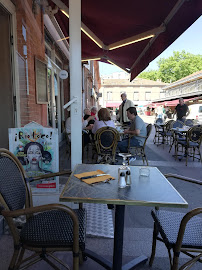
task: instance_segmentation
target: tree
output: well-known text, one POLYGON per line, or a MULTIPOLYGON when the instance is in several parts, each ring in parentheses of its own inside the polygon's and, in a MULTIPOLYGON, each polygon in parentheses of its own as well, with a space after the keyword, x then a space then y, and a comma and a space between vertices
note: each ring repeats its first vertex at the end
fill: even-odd
POLYGON ((157 81, 155 80, 159 79, 158 71, 156 70, 149 70, 151 71, 143 72, 137 77, 147 79, 149 80, 152 80, 157 81))
POLYGON ((172 56, 168 58, 162 58, 157 62, 158 68, 158 70, 151 70, 147 72, 143 72, 138 76, 141 78, 156 80, 158 79, 164 82, 169 83, 176 81, 193 73, 197 71, 198 71, 202 70, 202 55, 196 55, 186 52, 183 50, 182 52, 174 51, 172 56))

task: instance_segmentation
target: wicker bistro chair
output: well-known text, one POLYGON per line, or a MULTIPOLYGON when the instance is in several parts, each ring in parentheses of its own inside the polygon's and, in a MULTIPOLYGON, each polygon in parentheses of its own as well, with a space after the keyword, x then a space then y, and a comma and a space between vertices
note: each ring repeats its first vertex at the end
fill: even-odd
POLYGON ((201 125, 195 126, 194 126, 189 129, 187 133, 186 138, 185 140, 177 140, 176 147, 176 157, 177 157, 179 149, 179 145, 180 145, 185 149, 186 163, 186 167, 187 165, 188 157, 192 157, 194 162, 194 160, 195 158, 202 162, 202 158, 201 156, 200 149, 202 138, 202 126, 201 125), (197 155, 198 157, 195 156, 197 155))
POLYGON ((186 119, 184 123, 185 125, 190 127, 194 126, 194 120, 192 119, 186 119))
POLYGON ((99 129, 97 131, 94 136, 95 144, 98 156, 97 162, 100 163, 114 164, 115 160, 115 156, 116 152, 117 144, 120 138, 119 133, 116 129, 112 127, 107 126, 99 129))
MULTIPOLYGON (((152 253, 150 258, 149 265, 152 266, 155 256, 156 245, 156 241, 158 240, 164 243, 168 251, 170 263, 170 270, 177 270, 190 269, 198 260, 201 264, 202 262, 200 258, 202 255, 202 218, 198 216, 202 213, 202 207, 194 209, 186 214, 184 213, 174 212, 156 209, 152 210, 151 214, 154 220, 153 240, 152 247, 152 253), (179 261, 180 251, 192 258, 184 264, 179 268, 179 261), (171 250, 173 250, 173 257, 171 254, 171 250), (196 255, 193 254, 196 253, 196 255)), ((202 185, 202 181, 176 175, 169 174, 165 177, 171 177, 190 182, 200 185, 202 185)))
POLYGON ((161 118, 157 118, 154 124, 155 129, 155 133, 153 141, 155 145, 156 144, 159 145, 160 143, 160 137, 159 132, 162 131, 163 131, 163 127, 161 126, 163 123, 163 119, 161 118))
POLYGON ((85 209, 72 210, 71 208, 61 204, 51 204, 34 207, 32 205, 32 199, 31 192, 29 192, 29 185, 28 181, 38 180, 44 178, 48 178, 59 175, 68 174, 65 172, 48 174, 34 178, 26 178, 24 170, 18 159, 11 153, 8 150, 0 149, 0 214, 2 214, 8 224, 10 230, 13 237, 14 247, 13 255, 9 266, 9 270, 14 269, 24 269, 33 264, 41 260, 46 261, 49 265, 55 269, 61 269, 54 264, 52 259, 54 259, 68 269, 70 268, 52 254, 56 251, 73 251, 73 269, 75 270, 79 269, 79 256, 82 260, 82 252, 85 248, 85 209), (15 226, 15 218, 21 216, 26 216, 26 221, 20 230, 15 226), (25 250, 29 250, 35 253, 23 259, 25 250))
POLYGON ((128 147, 128 152, 133 156, 141 156, 142 158, 143 164, 146 160, 147 167, 148 166, 148 162, 145 151, 145 148, 147 140, 151 132, 152 128, 152 124, 148 124, 147 127, 147 136, 143 138, 145 138, 144 144, 141 146, 132 146, 130 145, 130 141, 133 136, 129 136, 128 147))
POLYGON ((161 142, 162 144, 166 143, 167 144, 171 144, 172 142, 171 143, 172 139, 172 136, 173 134, 171 130, 171 126, 174 121, 175 120, 170 120, 167 122, 166 123, 162 130, 159 131, 159 138, 161 138, 161 142))
POLYGON ((169 153, 170 153, 173 146, 176 142, 177 139, 184 140, 186 139, 179 133, 177 133, 173 131, 172 132, 172 128, 182 128, 184 125, 184 123, 178 120, 177 121, 173 121, 170 126, 170 129, 172 133, 172 143, 170 145, 169 153))

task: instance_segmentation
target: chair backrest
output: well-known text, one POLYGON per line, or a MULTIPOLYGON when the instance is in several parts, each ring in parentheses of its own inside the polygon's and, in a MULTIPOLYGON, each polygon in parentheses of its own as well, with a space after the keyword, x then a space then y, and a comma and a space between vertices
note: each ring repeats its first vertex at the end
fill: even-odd
POLYGON ((171 129, 171 126, 174 121, 175 120, 170 120, 168 121, 167 121, 165 126, 165 130, 168 131, 171 129))
POLYGON ((163 123, 163 119, 162 118, 158 118, 155 120, 155 124, 162 124, 163 123))
POLYGON ((147 130, 147 138, 148 138, 152 130, 152 124, 148 124, 146 128, 147 130))
POLYGON ((171 128, 178 128, 176 127, 182 128, 184 125, 184 123, 178 120, 176 122, 175 120, 172 124, 171 122, 171 128))
POLYGON ((194 126, 194 121, 191 119, 186 119, 184 123, 185 125, 190 127, 194 126))
POLYGON ((4 208, 8 210, 15 210, 22 209, 28 202, 27 200, 29 196, 29 193, 28 188, 25 181, 24 170, 18 159, 11 153, 8 150, 4 149, 0 149, 0 203, 3 207, 4 208))
POLYGON ((95 142, 98 154, 100 154, 108 152, 114 152, 117 146, 118 141, 119 139, 119 135, 118 131, 114 128, 108 126, 98 129, 94 136, 95 140, 95 142))
POLYGON ((192 142, 199 143, 200 145, 202 138, 202 126, 200 125, 196 126, 194 126, 189 129, 188 132, 187 139, 189 139, 187 140, 192 142))
POLYGON ((152 129, 152 124, 148 124, 146 128, 147 130, 147 135, 143 145, 144 148, 146 144, 146 142, 151 133, 152 129))

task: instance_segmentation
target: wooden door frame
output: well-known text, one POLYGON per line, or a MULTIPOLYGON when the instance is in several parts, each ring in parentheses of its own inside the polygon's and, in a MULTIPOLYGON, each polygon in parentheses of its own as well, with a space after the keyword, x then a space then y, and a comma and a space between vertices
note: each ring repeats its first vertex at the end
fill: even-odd
POLYGON ((15 127, 20 127, 21 125, 20 112, 20 104, 19 85, 19 84, 18 64, 16 54, 17 56, 17 28, 16 13, 16 9, 14 4, 9 0, 0 0, 0 5, 3 6, 10 16, 10 28, 12 39, 13 44, 11 48, 11 60, 12 58, 11 67, 12 91, 15 98, 16 96, 16 111, 12 111, 14 112, 14 123, 15 127))

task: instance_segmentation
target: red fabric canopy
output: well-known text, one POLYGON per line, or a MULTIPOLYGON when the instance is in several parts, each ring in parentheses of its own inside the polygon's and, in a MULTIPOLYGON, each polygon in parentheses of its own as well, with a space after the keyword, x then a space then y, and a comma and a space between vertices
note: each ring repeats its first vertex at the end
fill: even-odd
MULTIPOLYGON (((149 63, 159 55, 181 35, 193 22, 199 18, 202 13, 202 0, 196 0, 189 1, 179 0, 171 0, 167 1, 157 0, 146 0, 142 1, 136 0, 109 0, 86 0, 82 2, 82 21, 106 46, 119 41, 132 37, 159 27, 164 28, 164 31, 151 38, 112 50, 99 47, 88 37, 82 32, 82 58, 101 57, 101 61, 106 62, 106 59, 109 59, 124 69, 128 69, 131 74, 131 80, 147 67, 149 63)), ((65 36, 69 36, 68 23, 68 19, 60 10, 55 16, 65 36)), ((57 1, 49 0, 49 2, 54 8, 57 1)), ((68 7, 68 0, 62 0, 63 3, 68 7)))
MULTIPOLYGON (((178 99, 167 101, 160 102, 156 103, 152 103, 153 106, 157 107, 162 105, 167 106, 171 106, 169 107, 175 106, 173 107, 177 106, 178 103, 179 105, 179 97, 178 99)), ((192 97, 194 98, 190 98, 184 99, 184 101, 185 103, 189 101, 199 100, 201 97, 192 97)), ((148 105, 146 106, 148 106, 152 105, 150 104, 148 105)))

